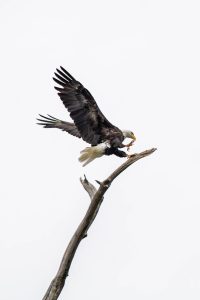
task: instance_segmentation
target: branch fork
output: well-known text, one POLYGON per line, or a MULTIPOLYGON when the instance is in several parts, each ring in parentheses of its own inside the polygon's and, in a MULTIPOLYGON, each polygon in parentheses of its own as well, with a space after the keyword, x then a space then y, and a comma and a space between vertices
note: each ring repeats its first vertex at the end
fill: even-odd
POLYGON ((90 204, 86 213, 82 221, 75 232, 70 241, 66 249, 57 273, 55 277, 52 281, 42 300, 57 300, 65 284, 65 281, 67 276, 73 259, 76 251, 82 239, 84 239, 87 235, 88 230, 93 222, 98 212, 103 200, 104 195, 112 183, 115 179, 117 177, 130 166, 138 160, 147 156, 151 154, 156 151, 156 147, 143 152, 130 155, 127 161, 121 165, 107 178, 102 182, 95 180, 99 185, 98 189, 92 184, 88 180, 84 174, 84 179, 80 178, 81 184, 88 194, 91 200, 90 204))

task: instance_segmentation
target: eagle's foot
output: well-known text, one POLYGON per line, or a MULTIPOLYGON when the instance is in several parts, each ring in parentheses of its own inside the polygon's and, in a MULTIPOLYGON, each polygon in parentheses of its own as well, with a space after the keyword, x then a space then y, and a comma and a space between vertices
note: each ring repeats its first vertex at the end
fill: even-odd
POLYGON ((127 154, 127 159, 129 159, 135 156, 135 154, 127 154))
POLYGON ((123 146, 126 147, 127 147, 127 151, 129 151, 131 146, 133 146, 134 140, 133 140, 128 144, 123 146))

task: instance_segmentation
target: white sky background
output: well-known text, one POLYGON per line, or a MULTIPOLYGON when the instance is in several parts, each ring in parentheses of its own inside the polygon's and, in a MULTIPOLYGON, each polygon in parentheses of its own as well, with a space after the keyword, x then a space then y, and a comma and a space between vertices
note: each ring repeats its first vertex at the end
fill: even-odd
POLYGON ((114 156, 102 158, 83 169, 77 160, 80 150, 86 147, 85 143, 58 130, 45 129, 35 125, 36 115, 48 113, 68 121, 69 115, 53 89, 52 75, 56 68, 62 65, 88 88, 109 120, 121 128, 132 129, 137 137, 134 151, 138 152, 155 146, 159 150, 149 157, 138 162, 121 175, 109 190, 99 214, 89 232, 88 238, 81 243, 74 260, 60 300, 93 299, 117 299, 155 300, 200 299, 200 204, 199 181, 200 149, 199 135, 200 27, 200 6, 199 1, 59 1, 0 1, 0 21, 1 51, 0 60, 1 104, 1 168, 2 174, 0 222, 0 266, 1 298, 5 300, 16 299, 41 299, 56 272, 67 244, 89 205, 89 199, 79 182, 79 177, 85 173, 90 181, 105 179, 123 160, 114 156))

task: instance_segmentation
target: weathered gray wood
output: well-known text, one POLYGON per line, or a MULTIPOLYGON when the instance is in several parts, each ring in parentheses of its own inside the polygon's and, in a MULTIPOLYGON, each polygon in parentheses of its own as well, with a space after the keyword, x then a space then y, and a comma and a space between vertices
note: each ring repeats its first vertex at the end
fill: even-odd
POLYGON ((79 244, 83 238, 87 236, 87 232, 89 228, 93 222, 97 214, 101 204, 103 200, 103 197, 105 193, 110 186, 114 179, 122 173, 126 169, 136 161, 153 153, 157 149, 153 148, 143 152, 134 154, 130 156, 128 160, 119 167, 106 179, 102 182, 98 182, 99 186, 98 190, 88 181, 86 177, 84 179, 80 179, 82 184, 84 188, 90 196, 91 202, 87 211, 82 221, 75 232, 70 241, 63 256, 62 260, 57 273, 55 277, 52 281, 47 291, 42 300, 57 300, 64 286, 65 282, 67 276, 74 256, 79 244))

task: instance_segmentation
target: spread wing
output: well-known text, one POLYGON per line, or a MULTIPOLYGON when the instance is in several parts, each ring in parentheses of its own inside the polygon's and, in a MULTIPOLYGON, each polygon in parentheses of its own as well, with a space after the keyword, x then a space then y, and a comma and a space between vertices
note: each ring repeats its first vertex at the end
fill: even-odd
POLYGON ((47 116, 49 117, 42 116, 44 115, 38 115, 43 119, 36 119, 39 121, 38 125, 41 125, 45 127, 43 128, 58 128, 69 133, 70 134, 79 138, 81 138, 81 135, 78 130, 74 123, 66 122, 55 118, 49 115, 47 116))
POLYGON ((75 125, 80 133, 83 140, 90 144, 95 145, 102 141, 102 133, 101 131, 102 127, 112 128, 114 127, 105 117, 101 112, 95 101, 93 97, 90 93, 81 83, 76 80, 62 67, 59 68, 55 74, 56 78, 53 78, 55 82, 59 84, 62 87, 55 87, 63 103, 68 110, 72 119, 74 120, 75 125))

